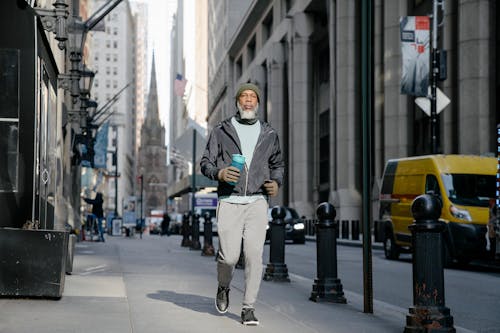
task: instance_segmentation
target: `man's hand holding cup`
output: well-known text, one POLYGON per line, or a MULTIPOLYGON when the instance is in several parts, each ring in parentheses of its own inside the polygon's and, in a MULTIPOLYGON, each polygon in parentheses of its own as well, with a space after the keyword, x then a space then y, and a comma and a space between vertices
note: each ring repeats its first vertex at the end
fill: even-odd
POLYGON ((240 170, 237 168, 233 166, 229 166, 229 167, 224 168, 219 171, 218 176, 219 181, 221 181, 229 183, 237 183, 240 177, 240 170))

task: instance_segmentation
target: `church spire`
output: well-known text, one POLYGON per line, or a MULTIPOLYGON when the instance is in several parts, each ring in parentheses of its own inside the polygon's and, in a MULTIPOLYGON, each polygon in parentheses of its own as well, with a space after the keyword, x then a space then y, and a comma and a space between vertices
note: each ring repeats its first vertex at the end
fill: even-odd
POLYGON ((156 73, 155 62, 154 51, 153 53, 152 63, 151 70, 151 76, 149 93, 148 100, 146 118, 145 122, 152 123, 150 122, 156 123, 160 121, 159 116, 158 97, 157 90, 156 73))
POLYGON ((151 79, 145 119, 141 129, 141 146, 156 145, 165 146, 165 131, 164 127, 161 123, 159 115, 159 111, 158 100, 156 76, 155 58, 153 53, 151 72, 151 79))

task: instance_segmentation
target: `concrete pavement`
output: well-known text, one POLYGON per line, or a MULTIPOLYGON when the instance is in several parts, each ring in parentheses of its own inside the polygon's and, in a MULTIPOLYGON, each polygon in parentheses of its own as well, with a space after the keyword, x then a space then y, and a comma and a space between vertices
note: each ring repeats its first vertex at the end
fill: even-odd
MULTIPOLYGON (((0 299, 0 333, 45 332, 121 332, 151 333, 156 332, 274 332, 332 332, 336 333, 367 332, 402 332, 404 328, 406 311, 376 302, 376 314, 364 314, 362 296, 346 292, 348 304, 315 303, 308 300, 312 287, 313 281, 290 272, 291 283, 267 282, 263 280, 256 307, 256 314, 261 324, 256 327, 245 327, 240 322, 240 316, 243 286, 243 270, 236 270, 231 287, 229 312, 225 315, 219 315, 214 308, 214 297, 216 290, 216 265, 213 257, 202 257, 200 253, 180 246, 181 236, 164 237, 144 235, 142 240, 137 235, 133 238, 108 236, 105 243, 93 242, 80 242, 76 244, 73 273, 67 276, 63 297, 59 300, 27 299, 0 299)), ((264 264, 270 258, 265 253, 264 264)))

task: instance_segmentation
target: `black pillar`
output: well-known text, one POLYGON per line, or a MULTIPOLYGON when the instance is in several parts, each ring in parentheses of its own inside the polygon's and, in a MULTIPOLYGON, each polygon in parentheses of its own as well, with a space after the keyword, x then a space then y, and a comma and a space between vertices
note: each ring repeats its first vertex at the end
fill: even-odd
POLYGON ((331 204, 324 202, 318 206, 317 211, 318 221, 316 225, 317 265, 317 277, 313 285, 313 289, 309 299, 315 302, 324 301, 338 303, 346 303, 341 282, 337 277, 337 262, 336 239, 335 230, 339 225, 334 221, 336 214, 335 208, 331 204))
POLYGON ((445 228, 445 223, 438 220, 441 214, 442 205, 438 197, 428 194, 419 196, 413 201, 411 209, 415 222, 409 227, 412 233, 413 259, 413 290, 414 306, 409 309, 406 322, 405 333, 446 332, 455 332, 453 325, 453 318, 450 314, 450 310, 445 305, 444 280, 444 252, 443 232, 445 228))
POLYGON ((287 266, 284 262, 285 256, 285 223, 284 219, 286 215, 286 212, 284 208, 280 206, 276 206, 271 210, 271 215, 273 219, 271 223, 270 248, 270 261, 267 266, 263 279, 267 281, 281 281, 290 282, 287 266))
POLYGON ((204 243, 202 251, 201 255, 205 256, 214 256, 215 252, 214 251, 212 236, 212 223, 210 213, 206 212, 204 215, 204 243))
POLYGON ((184 247, 188 247, 191 245, 191 241, 189 237, 190 233, 189 222, 189 215, 186 211, 183 215, 182 225, 181 230, 182 228, 182 235, 183 237, 181 242, 181 246, 184 247))
POLYGON ((192 222, 192 234, 191 247, 189 247, 193 250, 197 250, 201 249, 201 245, 199 239, 199 223, 200 223, 199 219, 200 215, 195 213, 191 216, 192 222))

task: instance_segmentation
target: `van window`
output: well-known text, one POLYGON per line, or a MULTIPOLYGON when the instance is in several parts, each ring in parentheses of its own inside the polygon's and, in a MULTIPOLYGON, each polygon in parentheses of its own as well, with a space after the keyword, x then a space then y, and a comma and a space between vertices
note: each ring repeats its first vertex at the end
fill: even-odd
POLYGON ((446 193, 451 202, 457 204, 462 205, 482 207, 488 207, 490 198, 495 198, 495 175, 456 174, 443 174, 442 177, 446 193))
POLYGON ((438 196, 441 196, 439 185, 438 181, 435 175, 427 175, 426 178, 425 193, 429 194, 431 193, 438 196))
POLYGON ((381 189, 381 194, 392 194, 393 190, 394 183, 394 179, 397 166, 397 162, 391 161, 389 162, 388 162, 386 167, 384 173, 381 189))

